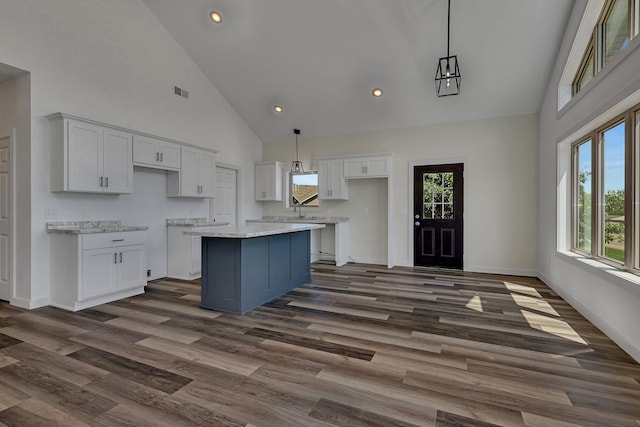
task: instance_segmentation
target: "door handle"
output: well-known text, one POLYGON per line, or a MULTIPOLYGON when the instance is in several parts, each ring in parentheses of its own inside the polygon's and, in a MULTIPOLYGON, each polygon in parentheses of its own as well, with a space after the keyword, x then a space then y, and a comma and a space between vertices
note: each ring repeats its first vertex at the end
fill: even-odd
POLYGON ((416 221, 415 224, 415 226, 420 226, 420 222, 418 221, 416 221))

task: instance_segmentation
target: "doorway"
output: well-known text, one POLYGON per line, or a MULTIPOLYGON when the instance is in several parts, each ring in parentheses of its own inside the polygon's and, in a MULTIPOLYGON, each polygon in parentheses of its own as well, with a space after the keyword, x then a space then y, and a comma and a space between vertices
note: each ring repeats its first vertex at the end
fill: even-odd
POLYGON ((11 137, 8 136, 0 138, 0 300, 9 301, 11 296, 11 252, 12 247, 11 222, 11 212, 12 208, 11 203, 11 163, 10 159, 11 137))
POLYGON ((414 265, 419 266, 463 269, 463 209, 464 205, 463 184, 464 163, 432 165, 414 166, 414 215, 413 219, 414 227, 414 265))
POLYGON ((236 225, 236 210, 237 188, 237 170, 225 167, 217 166, 216 171, 215 196, 213 200, 213 218, 218 222, 226 222, 230 225, 236 225))

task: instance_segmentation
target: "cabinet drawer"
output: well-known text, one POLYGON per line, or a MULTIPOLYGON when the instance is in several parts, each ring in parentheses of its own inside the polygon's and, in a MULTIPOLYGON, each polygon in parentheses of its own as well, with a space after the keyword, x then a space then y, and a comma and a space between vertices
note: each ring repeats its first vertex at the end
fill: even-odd
POLYGON ((88 234, 82 235, 82 246, 83 250, 101 248, 133 245, 145 243, 145 231, 131 231, 129 232, 122 232, 104 233, 88 234))

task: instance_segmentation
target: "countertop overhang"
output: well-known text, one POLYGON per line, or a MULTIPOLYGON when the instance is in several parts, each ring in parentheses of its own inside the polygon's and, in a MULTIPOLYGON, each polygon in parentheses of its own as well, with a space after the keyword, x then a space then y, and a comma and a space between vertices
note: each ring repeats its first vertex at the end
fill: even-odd
POLYGON ((299 223, 322 224, 333 224, 349 222, 349 217, 336 217, 314 216, 305 216, 301 218, 297 216, 264 216, 260 219, 250 219, 245 222, 250 223, 299 223))
POLYGON ((324 228, 325 224, 299 223, 294 224, 290 223, 250 223, 243 226, 230 226, 213 229, 203 229, 190 231, 186 231, 184 234, 206 237, 229 238, 234 238, 238 239, 258 237, 281 234, 324 228))

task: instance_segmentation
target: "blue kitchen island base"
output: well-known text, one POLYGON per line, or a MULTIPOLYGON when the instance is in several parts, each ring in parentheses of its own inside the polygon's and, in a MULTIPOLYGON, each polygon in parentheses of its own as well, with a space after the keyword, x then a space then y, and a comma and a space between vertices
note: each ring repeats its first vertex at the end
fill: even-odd
POLYGON ((216 310, 238 314, 243 314, 311 280, 310 259, 310 232, 307 230, 259 237, 241 238, 202 237, 201 307, 216 310))

